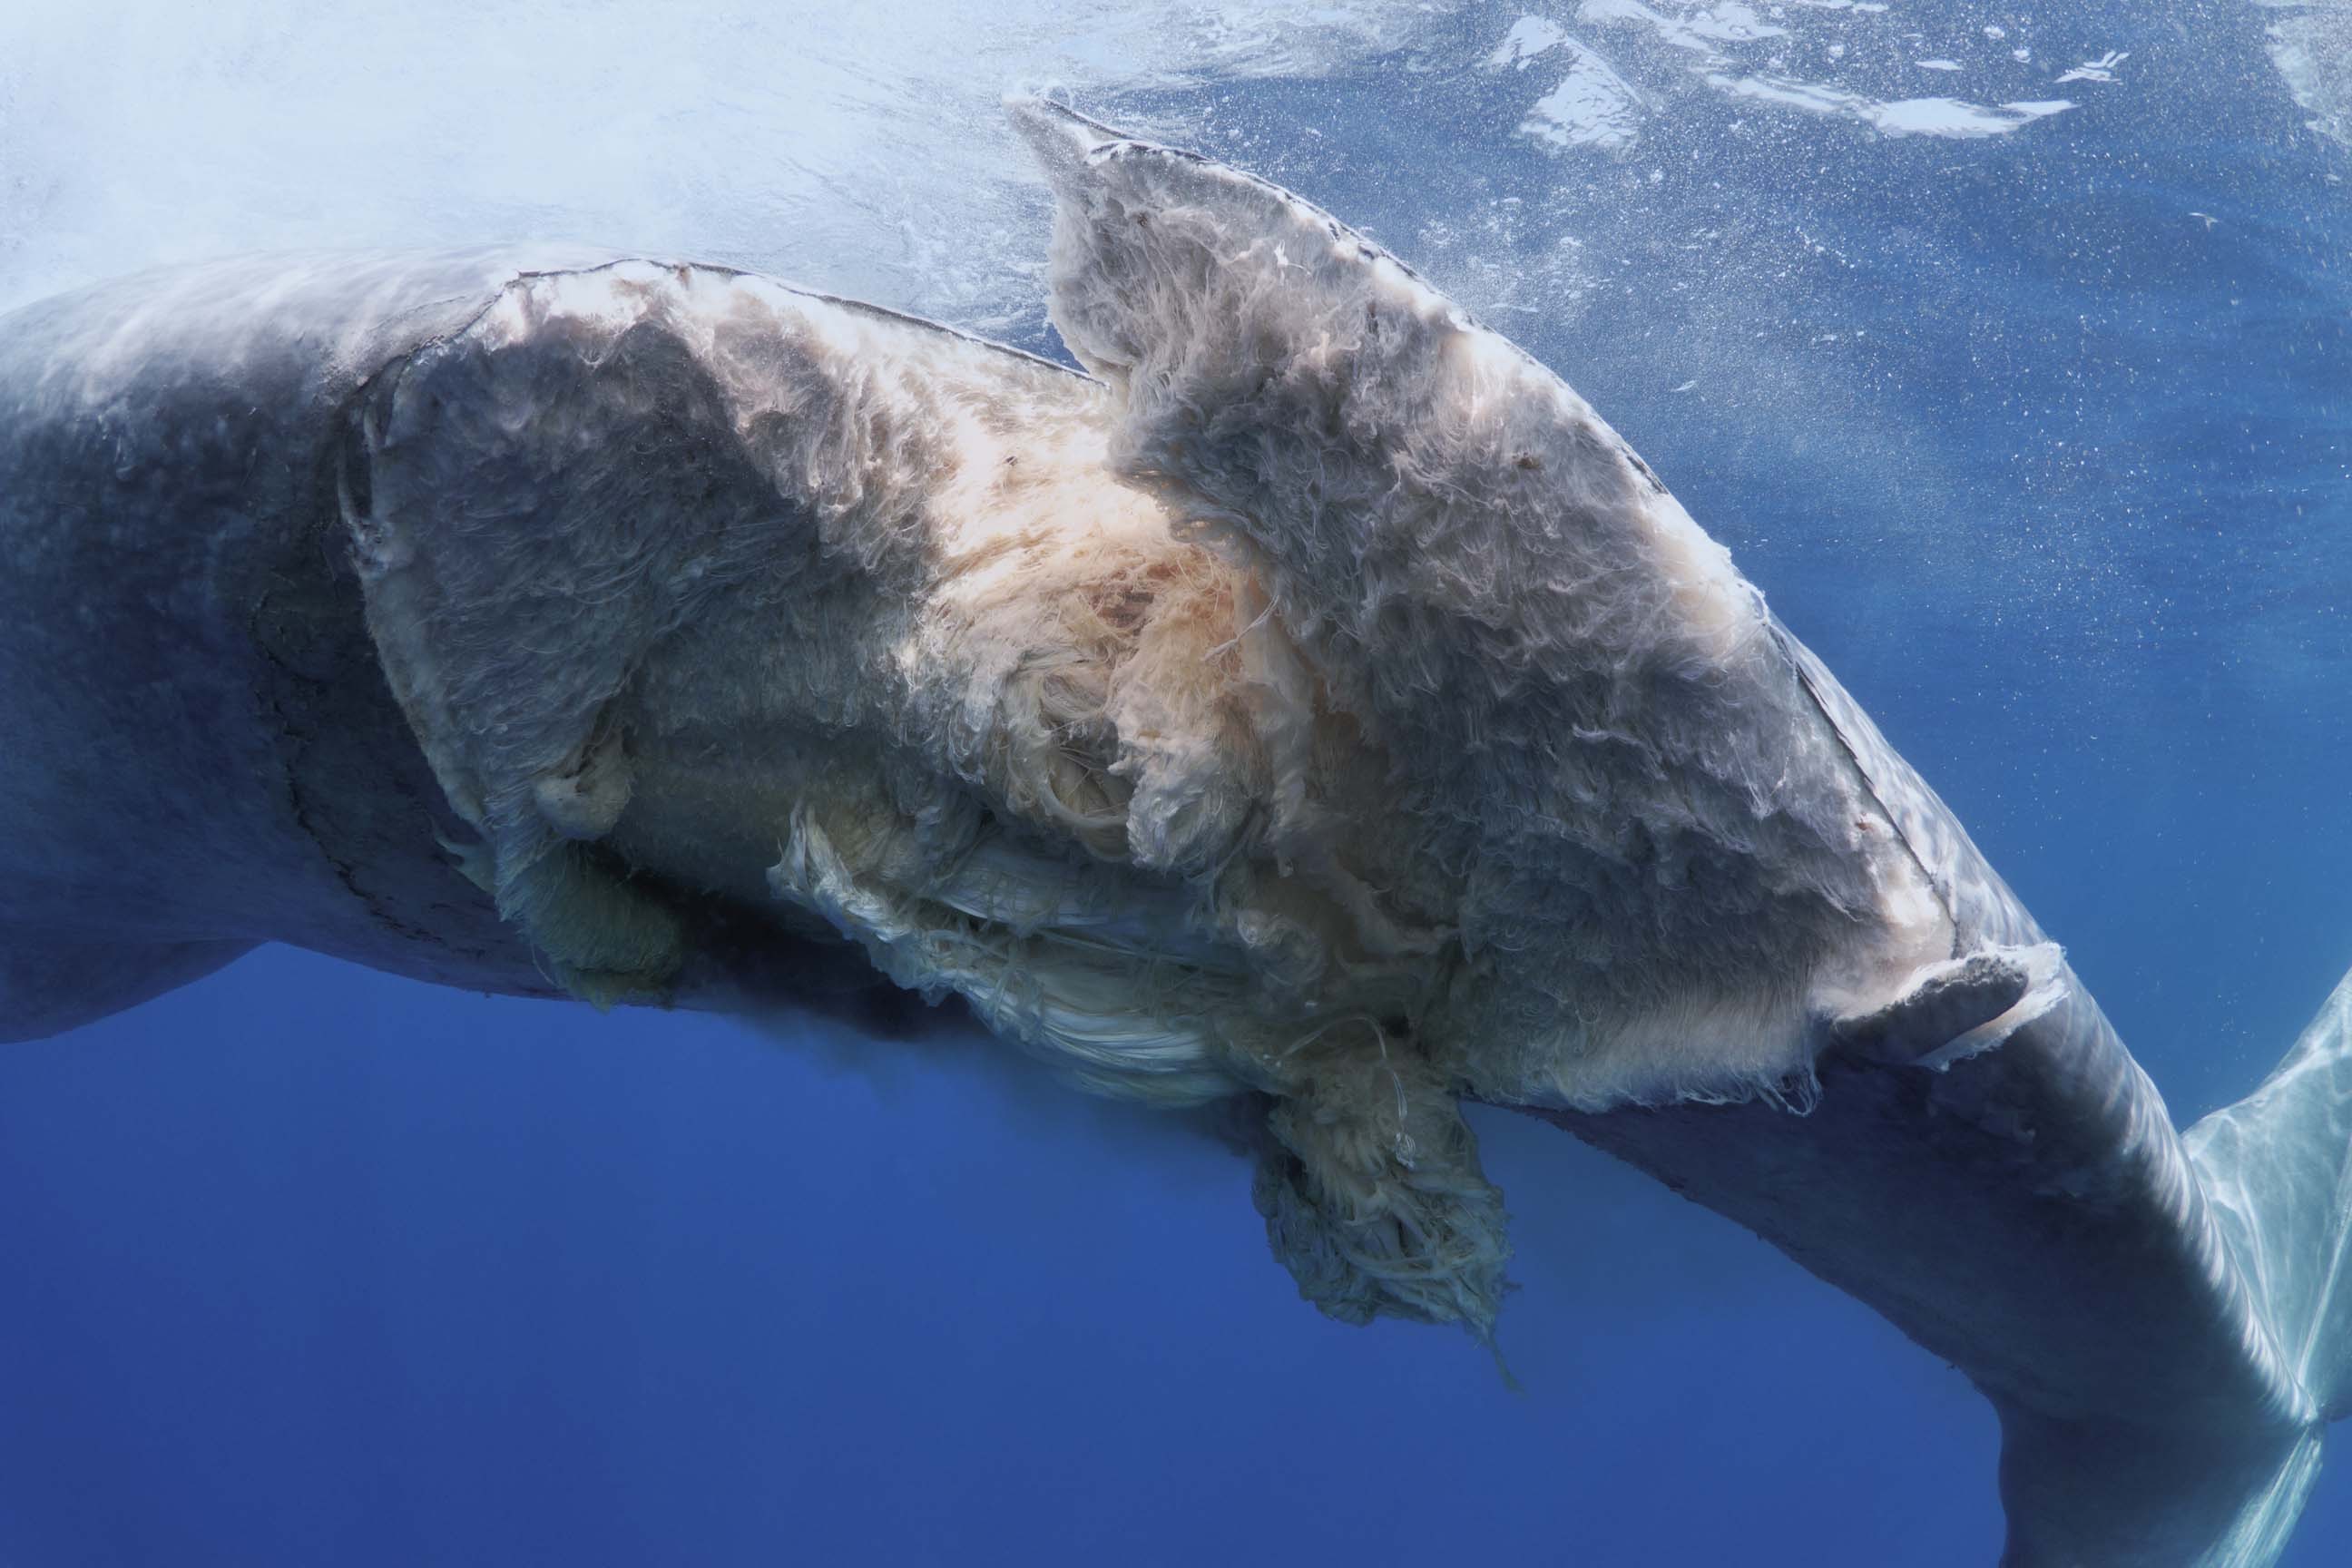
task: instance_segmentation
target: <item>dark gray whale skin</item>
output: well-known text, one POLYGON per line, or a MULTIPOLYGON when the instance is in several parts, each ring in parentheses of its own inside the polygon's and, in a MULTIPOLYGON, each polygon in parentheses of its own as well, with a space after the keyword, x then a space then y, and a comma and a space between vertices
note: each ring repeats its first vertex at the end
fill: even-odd
MULTIPOLYGON (((365 484, 364 465, 351 462, 359 400, 374 378, 422 345, 467 325, 520 274, 606 258, 572 252, 489 250, 391 257, 341 254, 242 258, 131 277, 32 304, 0 319, 0 800, 14 832, 0 854, 0 1040, 37 1038, 128 1006, 210 972, 260 942, 278 940, 425 981, 511 995, 563 994, 443 845, 470 837, 449 809, 380 669, 343 527, 339 487, 365 484)), ((680 1001, 716 1007, 771 997, 893 1036, 930 1027, 923 1007, 835 948, 708 900, 693 906, 697 959, 677 987, 680 1001)))
MULTIPOLYGON (((0 321, 0 799, 13 829, 0 854, 0 1040, 43 1037, 163 992, 274 939, 440 984, 527 995, 558 992, 442 843, 463 837, 380 670, 340 519, 368 482, 354 424, 370 382, 421 346, 472 322, 518 274, 604 258, 481 252, 418 258, 319 256, 144 275, 26 308, 0 321)), ((2338 1403, 2345 1324, 2331 1277, 2284 1300, 2288 1263, 2342 1228, 2322 1194, 2283 1221, 2246 1195, 2247 1149, 2332 1139, 2341 1169, 2344 1096, 2285 1095, 2224 1112, 2233 1136, 2187 1142, 2095 1005, 1946 809, 1793 637, 1790 661, 1956 914, 1959 952, 2046 951, 2043 1010, 1990 1047, 1952 1057, 1945 1047, 2021 1001, 2030 977, 2000 969, 1833 1030, 1822 1044, 1819 1102, 1803 1115, 1764 1103, 1538 1113, 1750 1228, 1966 1373, 1999 1407, 2006 1437, 2000 1477, 2013 1564, 2259 1564, 2274 1556, 2315 1469, 2319 1430, 2338 1403)), ((754 991, 890 1026, 905 1020, 854 955, 711 903, 680 999, 724 1006, 754 991)), ((2342 1006, 2318 1024, 2274 1083, 2343 1056, 2342 1006)))
MULTIPOLYGON (((1548 1118, 1771 1241, 1809 1270, 1874 1307, 1918 1343, 1967 1373, 2000 1411, 2004 1436, 2000 1482, 2011 1525, 2006 1563, 2158 1564, 2268 1559, 2196 1555, 2189 1546, 2268 1527, 2239 1519, 2248 1498, 2315 1457, 2316 1433, 2327 1419, 2252 1297, 2191 1158, 2154 1087, 2069 965, 2059 1001, 1993 1047, 1937 1068, 1914 1065, 1900 1019, 1890 1033, 1833 1038, 1821 1059, 1819 1102, 1801 1118, 1763 1105, 1672 1107, 1548 1118)), ((1956 915, 1956 952, 2038 945, 2048 939, 1950 814, 1807 650, 1787 637, 1792 662, 1956 915)), ((1915 1037, 1932 1047, 1948 1035, 1940 1019, 1915 1037)))
POLYGON ((122 280, 18 310, 0 330, 0 717, 13 742, 0 769, 0 798, 13 822, 41 826, 16 837, 0 889, 0 1031, 23 1038, 96 1016, 208 971, 257 942, 280 938, 436 981, 492 990, 548 990, 488 905, 436 847, 437 790, 380 674, 335 521, 338 426, 354 391, 390 359, 478 312, 507 269, 484 257, 392 264, 328 257, 266 269, 236 263, 122 280))

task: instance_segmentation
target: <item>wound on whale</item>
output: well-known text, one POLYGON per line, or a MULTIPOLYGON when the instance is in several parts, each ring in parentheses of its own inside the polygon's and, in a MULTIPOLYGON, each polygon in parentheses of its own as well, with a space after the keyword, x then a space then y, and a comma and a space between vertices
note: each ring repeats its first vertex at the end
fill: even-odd
POLYGON ((1084 374, 927 323, 728 268, 576 251, 250 258, 105 283, 0 317, 0 787, 19 830, 0 853, 0 1039, 45 1037, 171 989, 268 940, 475 989, 771 1014, 782 1007, 851 1016, 875 1036, 919 1028, 942 998, 1083 1089, 1177 1108, 1231 1100, 1251 1115, 1266 1234, 1310 1301, 1349 1322, 1389 1314, 1493 1332, 1508 1250, 1503 1205, 1459 1108, 1473 1100, 1543 1116, 1749 1226, 1965 1371, 2001 1413, 2011 1563, 2263 1564, 2282 1551, 2347 1394, 2352 1292, 2339 1291, 2352 1083, 2341 991, 2263 1089, 2182 1135, 2072 970, 1941 804, 1622 440, 1563 382, 1328 214, 1244 173, 1027 100, 1012 106, 1055 194, 1051 316, 1084 374))

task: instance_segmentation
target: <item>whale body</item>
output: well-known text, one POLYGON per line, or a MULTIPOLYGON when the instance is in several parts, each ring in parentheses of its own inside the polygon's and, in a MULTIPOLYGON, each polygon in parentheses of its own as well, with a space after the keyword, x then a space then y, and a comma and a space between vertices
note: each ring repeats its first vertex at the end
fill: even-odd
POLYGON ((2352 1209, 2352 981, 2263 1087, 2183 1134, 2067 963, 1937 798, 1620 437, 1566 384, 1328 214, 1255 177, 1032 101, 1013 110, 1056 194, 1053 318, 1085 374, 912 319, 727 268, 576 251, 249 258, 120 280, 0 317, 0 1040, 44 1037, 155 995, 272 940, 456 986, 615 1003, 847 1014, 876 1035, 932 1027, 940 998, 1084 1089, 1176 1107, 1230 1100, 1251 1108, 1267 1236, 1310 1301, 1350 1322, 1387 1314, 1492 1330, 1508 1252, 1502 1209, 1458 1106, 1476 1099, 1548 1119, 1752 1229, 1968 1373, 2000 1413, 2010 1563, 2257 1564, 2282 1551, 2347 1397, 2352 1294, 2337 1289, 2352 1209))

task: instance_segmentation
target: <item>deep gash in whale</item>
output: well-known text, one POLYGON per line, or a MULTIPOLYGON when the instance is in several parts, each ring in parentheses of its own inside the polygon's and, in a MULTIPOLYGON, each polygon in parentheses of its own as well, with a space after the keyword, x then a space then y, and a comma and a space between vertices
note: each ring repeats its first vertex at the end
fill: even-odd
POLYGON ((918 321, 722 268, 580 255, 269 258, 134 277, 0 319, 0 1039, 52 1034, 167 990, 273 939, 451 984, 737 1010, 889 1012, 878 977, 968 1013, 1088 1089, 1178 1106, 1239 1099, 1261 1129, 1256 1196, 1276 1253, 1326 1312, 1493 1325, 1507 1254, 1501 1205, 1458 1107, 1473 1098, 1546 1117, 1754 1229, 1968 1373, 2000 1412, 2011 1563, 2265 1564, 2284 1547, 2347 1394, 2352 1293, 2340 1289, 2352 1140, 2352 993, 2341 992, 2261 1090, 2182 1134, 2070 968, 1942 805, 1621 439, 1563 383, 1329 216, 1266 183, 1032 101, 1014 107, 1057 195, 1052 313, 1086 375, 918 321))

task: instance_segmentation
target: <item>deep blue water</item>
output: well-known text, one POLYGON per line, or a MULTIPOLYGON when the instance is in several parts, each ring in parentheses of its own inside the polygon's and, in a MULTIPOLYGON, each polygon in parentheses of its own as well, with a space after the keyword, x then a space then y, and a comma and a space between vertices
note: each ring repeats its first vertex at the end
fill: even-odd
MULTIPOLYGON (((1478 1123, 1514 1212, 1519 1282, 1502 1331, 1517 1392, 1465 1337, 1392 1324, 1349 1331, 1316 1317, 1265 1250, 1242 1163, 1211 1143, 985 1066, 975 1050, 775 1040, 711 1019, 465 997, 273 948, 176 995, 68 1037, 0 1054, 0 1565, 1362 1562, 1987 1565, 2000 1542, 1991 1414, 1960 1377, 1759 1242, 1549 1130, 1496 1112, 1478 1123)), ((1562 160, 1512 134, 1525 86, 1475 64, 1521 9, 1470 7, 1454 35, 1326 74, 1132 88, 1101 104, 1277 177, 1379 235, 1563 373, 1628 436, 1949 802, 2070 956, 2185 1122, 2251 1089, 2352 960, 2352 156, 2307 128, 2263 54, 2263 12, 2220 4, 2042 20, 1983 6, 1916 12, 1937 37, 1998 25, 2064 63, 2128 49, 2124 91, 2076 85, 2077 110, 1997 138, 1888 140, 1694 91, 1627 157, 1562 160), (1509 276, 1542 276, 1565 232, 1580 240, 1573 283, 1514 294, 1509 276)), ((2328 1470, 2286 1562, 2306 1568, 2352 1560, 2352 1467, 2328 1470)))

